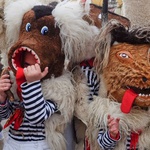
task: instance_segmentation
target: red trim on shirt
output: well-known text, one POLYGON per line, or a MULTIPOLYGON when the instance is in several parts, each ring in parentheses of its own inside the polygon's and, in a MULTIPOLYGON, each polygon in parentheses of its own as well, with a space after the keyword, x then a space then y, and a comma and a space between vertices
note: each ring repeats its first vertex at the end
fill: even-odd
POLYGON ((80 66, 88 66, 93 67, 93 63, 95 58, 94 57, 88 60, 85 60, 80 63, 80 66))
POLYGON ((115 137, 110 134, 110 138, 117 141, 118 140, 120 139, 120 133, 118 132, 116 136, 117 137, 115 137))

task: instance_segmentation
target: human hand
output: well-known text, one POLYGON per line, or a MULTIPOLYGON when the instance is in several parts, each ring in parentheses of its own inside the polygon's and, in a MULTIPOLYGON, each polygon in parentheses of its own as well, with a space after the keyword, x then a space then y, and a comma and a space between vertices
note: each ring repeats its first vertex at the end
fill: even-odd
POLYGON ((5 92, 6 91, 10 89, 12 85, 12 81, 10 80, 10 76, 7 74, 5 74, 1 76, 0 79, 0 103, 4 103, 4 101, 5 101, 7 96, 5 92))
POLYGON ((46 67, 42 73, 40 66, 40 65, 36 63, 35 65, 31 65, 25 68, 24 69, 24 73, 27 83, 30 83, 35 81, 40 80, 47 75, 48 71, 48 67, 46 67))
POLYGON ((109 134, 114 138, 116 138, 117 134, 118 136, 119 130, 119 124, 120 118, 114 118, 109 115, 108 116, 108 124, 109 134))

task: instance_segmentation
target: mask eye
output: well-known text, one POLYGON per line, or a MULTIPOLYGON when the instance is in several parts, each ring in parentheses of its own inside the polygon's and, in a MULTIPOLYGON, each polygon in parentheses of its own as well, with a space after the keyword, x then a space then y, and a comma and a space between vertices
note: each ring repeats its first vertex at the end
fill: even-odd
POLYGON ((129 56, 125 53, 120 53, 119 56, 123 58, 129 58, 129 56))
POLYGON ((26 31, 29 32, 31 31, 31 25, 32 24, 28 23, 26 25, 26 31))
POLYGON ((41 30, 41 34, 44 35, 46 35, 48 32, 48 27, 47 26, 43 26, 41 30))

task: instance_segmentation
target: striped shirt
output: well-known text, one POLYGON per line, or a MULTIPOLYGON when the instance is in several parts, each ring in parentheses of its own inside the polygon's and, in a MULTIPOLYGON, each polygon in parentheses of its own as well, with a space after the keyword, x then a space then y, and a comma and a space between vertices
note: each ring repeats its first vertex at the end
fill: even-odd
MULTIPOLYGON (((90 101, 94 100, 93 99, 94 94, 96 96, 98 96, 99 86, 99 82, 100 82, 97 77, 97 75, 94 70, 93 65, 90 65, 93 63, 84 62, 84 64, 83 66, 81 62, 81 65, 80 63, 81 69, 85 75, 87 80, 87 86, 89 87, 89 91, 88 100, 90 101)), ((88 142, 88 139, 85 138, 84 141, 84 150, 86 150, 90 149, 90 146, 88 142)))
POLYGON ((118 140, 113 140, 110 136, 108 131, 104 131, 103 129, 99 129, 101 130, 99 131, 97 139, 98 143, 103 150, 110 150, 114 149, 117 143, 117 141, 120 141, 118 140))
MULTIPOLYGON (((93 66, 88 65, 88 62, 87 65, 85 65, 81 66, 81 68, 85 75, 87 79, 87 84, 90 90, 89 91, 89 100, 91 101, 93 100, 93 96, 96 95, 97 97, 99 89, 99 85, 100 81, 98 79, 96 74, 93 69, 93 66)), ((108 131, 105 131, 102 129, 101 128, 98 134, 97 140, 101 148, 105 150, 110 150, 114 149, 117 143, 120 139, 120 138, 117 140, 112 139, 109 134, 108 131)), ((131 140, 130 136, 127 137, 126 150, 131 150, 130 147, 131 140)), ((85 138, 85 142, 84 145, 85 145, 84 149, 88 149, 87 147, 90 145, 86 144, 87 140, 85 138)), ((137 147, 136 150, 138 150, 137 147)))
POLYGON ((135 148, 130 148, 131 140, 131 135, 128 135, 126 142, 126 150, 139 150, 138 149, 138 144, 136 145, 137 147, 134 149, 135 148))
MULTIPOLYGON (((83 66, 81 66, 82 71, 84 72, 87 79, 87 84, 90 89, 89 92, 89 100, 91 101, 93 100, 93 96, 96 95, 96 96, 98 95, 99 87, 99 82, 100 82, 97 78, 97 74, 93 71, 93 67, 88 65, 87 66, 85 65, 83 66)), ((98 142, 102 149, 107 150, 111 150, 116 146, 116 142, 118 142, 110 138, 108 131, 104 132, 106 131, 100 130, 98 136, 97 141, 98 139, 98 142)), ((86 143, 88 142, 86 138, 85 137, 84 149, 88 149, 89 147, 90 146, 86 143)))
MULTIPOLYGON (((112 139, 110 136, 108 131, 104 131, 103 129, 99 129, 101 130, 99 131, 97 139, 98 143, 103 150, 113 150, 115 147, 117 143, 120 139, 120 138, 117 140, 112 139)), ((130 134, 127 138, 126 143, 126 150, 138 150, 137 146, 136 149, 132 148, 134 149, 130 148, 131 141, 131 137, 130 134)))
POLYGON ((93 96, 96 95, 97 96, 98 95, 99 87, 99 81, 97 77, 97 75, 94 71, 92 66, 82 66, 81 68, 83 72, 84 72, 87 79, 87 84, 90 89, 89 93, 88 97, 89 95, 89 100, 92 101, 93 100, 93 96))
POLYGON ((40 81, 36 81, 29 84, 25 83, 21 84, 23 102, 15 101, 14 102, 6 101, 8 102, 4 105, 0 105, 0 116, 4 119, 8 118, 12 113, 15 109, 17 107, 23 107, 25 111, 24 110, 24 115, 23 122, 17 131, 14 128, 14 122, 10 125, 9 134, 9 136, 15 140, 20 141, 33 141, 44 140, 45 138, 45 129, 44 124, 45 120, 49 118, 51 115, 57 111, 57 107, 55 103, 50 100, 45 100, 42 93, 41 85, 40 81))
MULTIPOLYGON (((94 72, 93 67, 93 66, 89 64, 91 63, 86 62, 83 66, 81 64, 81 68, 83 72, 84 72, 87 79, 87 84, 90 89, 89 92, 89 100, 91 101, 93 100, 93 96, 96 95, 97 97, 99 89, 99 84, 100 82, 97 77, 97 74, 94 72)), ((105 150, 110 150, 114 149, 117 143, 120 139, 120 138, 117 140, 112 139, 109 134, 108 131, 105 131, 102 129, 101 128, 98 134, 97 140, 101 148, 105 150)), ((130 147, 131 140, 130 136, 127 137, 126 150, 131 150, 130 147)), ((84 149, 88 149, 89 147, 90 146, 86 143, 88 142, 86 138, 85 137, 84 149)), ((137 147, 136 150, 138 150, 137 147)))

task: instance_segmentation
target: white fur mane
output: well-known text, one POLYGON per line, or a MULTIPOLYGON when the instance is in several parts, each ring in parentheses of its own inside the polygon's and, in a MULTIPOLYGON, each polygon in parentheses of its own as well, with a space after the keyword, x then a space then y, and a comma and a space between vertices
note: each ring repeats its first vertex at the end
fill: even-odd
POLYGON ((85 14, 86 16, 88 10, 85 10, 84 6, 81 2, 77 1, 70 1, 68 2, 63 2, 59 3, 53 11, 52 13, 55 18, 56 24, 60 29, 60 35, 62 42, 62 51, 64 51, 66 58, 66 59, 70 60, 74 62, 79 62, 85 59, 88 59, 94 56, 95 53, 93 47, 92 47, 94 44, 94 37, 96 37, 98 30, 95 26, 89 25, 90 24, 82 19, 85 14))
POLYGON ((28 11, 34 6, 36 5, 40 5, 41 3, 36 0, 17 0, 19 1, 12 2, 7 6, 6 7, 4 10, 5 19, 6 29, 6 38, 9 45, 12 43, 16 42, 18 38, 21 24, 22 22, 23 15, 28 11))

